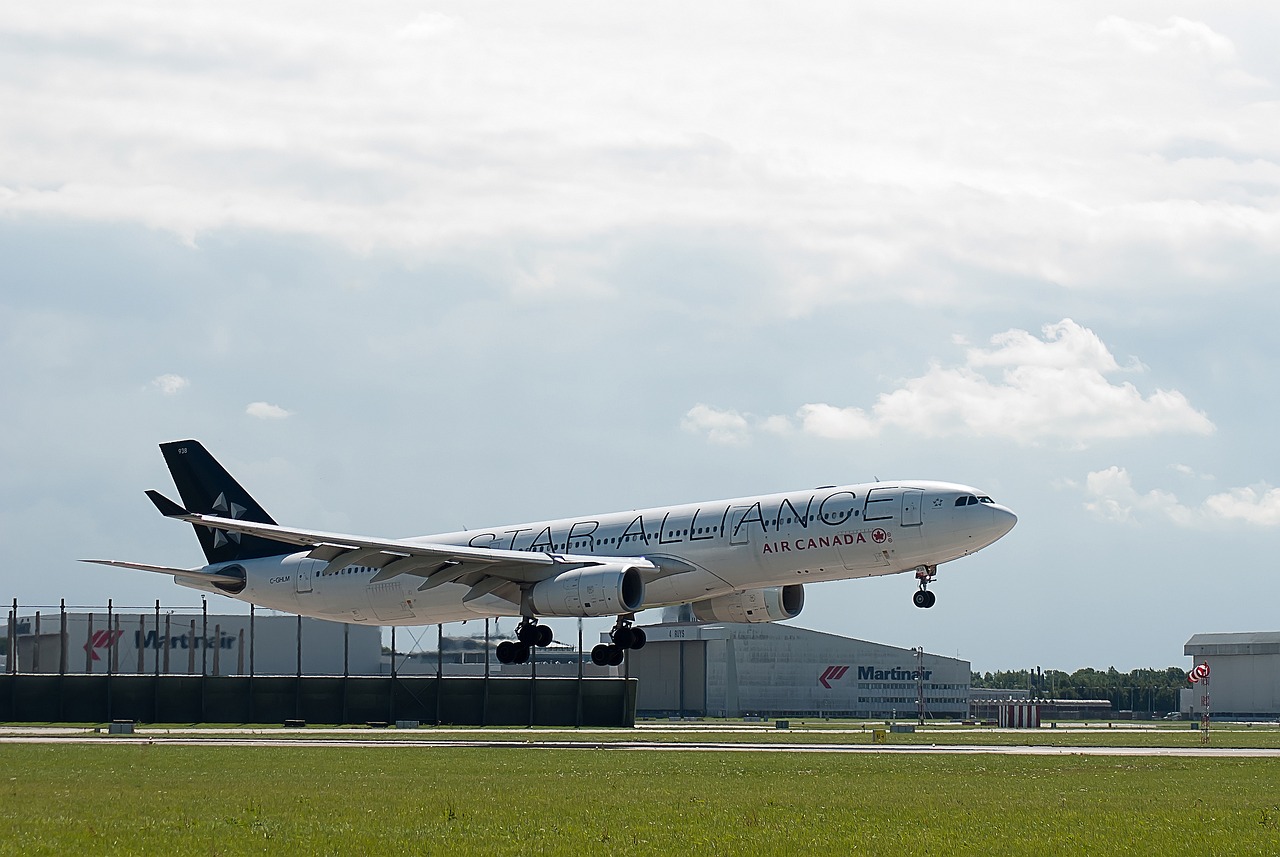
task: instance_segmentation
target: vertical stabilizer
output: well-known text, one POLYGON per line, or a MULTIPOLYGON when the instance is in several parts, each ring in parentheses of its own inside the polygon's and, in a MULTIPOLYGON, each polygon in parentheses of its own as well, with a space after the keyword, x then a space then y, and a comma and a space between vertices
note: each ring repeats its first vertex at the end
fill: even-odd
MULTIPOLYGON (((252 522, 272 524, 276 523, 266 512, 214 458, 197 440, 185 440, 161 444, 160 447, 184 505, 189 511, 252 522)), ((249 535, 218 530, 200 525, 193 526, 209 564, 236 561, 294 553, 297 546, 249 535)))

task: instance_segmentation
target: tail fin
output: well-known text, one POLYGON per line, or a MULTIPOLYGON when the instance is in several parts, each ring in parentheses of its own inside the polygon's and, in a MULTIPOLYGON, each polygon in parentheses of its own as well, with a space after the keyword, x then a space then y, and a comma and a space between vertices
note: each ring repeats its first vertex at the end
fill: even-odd
MULTIPOLYGON (((185 440, 160 444, 161 450, 184 505, 190 511, 267 524, 276 523, 197 440, 185 440)), ((200 525, 193 526, 209 564, 243 560, 294 553, 298 550, 297 546, 253 536, 213 529, 200 525)))

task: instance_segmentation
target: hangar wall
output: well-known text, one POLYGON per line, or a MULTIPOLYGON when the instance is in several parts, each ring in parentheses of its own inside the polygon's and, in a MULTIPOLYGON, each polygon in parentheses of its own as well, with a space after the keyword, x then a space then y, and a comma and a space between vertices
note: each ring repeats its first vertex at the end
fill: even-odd
POLYGON ((966 661, 924 653, 918 662, 915 651, 785 625, 716 623, 666 623, 645 627, 647 645, 630 653, 629 676, 639 679, 638 713, 653 716, 805 716, 884 717, 914 717, 917 712, 917 662, 922 673, 926 717, 959 718, 967 715, 971 665, 966 661))
POLYGON ((17 670, 26 673, 64 673, 121 674, 296 675, 301 653, 301 675, 378 675, 381 670, 381 628, 356 626, 293 616, 269 615, 211 615, 138 612, 109 614, 105 612, 22 616, 10 620, 12 637, 16 640, 17 670))
POLYGON ((1244 633, 1207 633, 1193 635, 1184 646, 1184 653, 1194 659, 1194 666, 1205 662, 1211 669, 1208 677, 1183 691, 1181 710, 1195 719, 1207 712, 1214 718, 1251 720, 1280 718, 1280 632, 1248 632, 1244 633))

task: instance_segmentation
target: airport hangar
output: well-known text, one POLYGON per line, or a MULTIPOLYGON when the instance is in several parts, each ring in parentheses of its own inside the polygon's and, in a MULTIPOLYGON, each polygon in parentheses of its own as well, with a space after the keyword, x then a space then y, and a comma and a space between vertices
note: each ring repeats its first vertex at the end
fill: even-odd
POLYGON ((1184 654, 1193 657, 1193 667, 1205 663, 1209 668, 1208 676, 1182 691, 1180 710, 1196 720, 1207 714, 1214 719, 1253 720, 1280 720, 1280 632, 1246 632, 1242 633, 1205 633, 1193 635, 1184 646, 1184 654))
POLYGON ((918 712, 918 693, 923 692, 925 717, 932 719, 961 719, 968 715, 971 671, 967 661, 775 623, 669 622, 645 627, 646 647, 629 653, 628 675, 638 679, 637 716, 790 717, 916 718, 918 712))

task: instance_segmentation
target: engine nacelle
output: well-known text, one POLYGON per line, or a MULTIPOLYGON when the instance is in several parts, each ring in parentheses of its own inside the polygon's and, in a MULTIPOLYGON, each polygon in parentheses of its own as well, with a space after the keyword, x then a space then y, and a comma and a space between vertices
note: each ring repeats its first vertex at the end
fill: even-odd
POLYGON ((638 567, 611 563, 568 570, 538 583, 529 592, 529 601, 535 615, 542 617, 592 617, 636 612, 644 602, 644 582, 638 567))
POLYGON ((699 621, 718 621, 740 623, 756 623, 780 621, 794 618, 800 614, 804 605, 804 593, 802 583, 783 586, 749 590, 693 603, 692 610, 695 619, 699 621))

